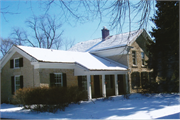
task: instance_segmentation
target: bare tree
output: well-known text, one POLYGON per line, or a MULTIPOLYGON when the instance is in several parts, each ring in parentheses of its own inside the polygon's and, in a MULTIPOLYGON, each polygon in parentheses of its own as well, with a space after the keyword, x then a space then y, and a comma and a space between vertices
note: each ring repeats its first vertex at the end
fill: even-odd
POLYGON ((68 39, 64 41, 63 40, 64 47, 65 45, 65 50, 67 50, 72 47, 75 43, 75 39, 68 39))
POLYGON ((55 17, 52 18, 52 17, 48 15, 43 15, 45 16, 40 16, 38 17, 34 16, 27 20, 26 23, 27 24, 29 28, 31 28, 32 33, 30 34, 26 33, 28 32, 18 27, 14 27, 12 30, 11 37, 15 44, 18 45, 29 45, 35 47, 45 48, 49 49, 52 48, 59 49, 62 45, 62 41, 61 37, 64 31, 65 30, 60 30, 62 26, 61 24, 57 22, 55 17))
MULTIPOLYGON (((64 31, 62 29, 61 31, 59 30, 62 26, 62 24, 58 23, 57 22, 55 17, 52 18, 52 17, 48 15, 46 15, 38 17, 34 16, 26 21, 27 24, 31 29, 34 33, 33 38, 34 38, 34 42, 38 43, 36 45, 36 46, 41 48, 45 48, 49 49, 58 46, 55 44, 60 44, 62 40, 61 41, 61 37, 64 31)), ((59 46, 58 48, 61 46, 57 45, 59 46)))
POLYGON ((29 45, 32 46, 34 47, 35 46, 32 41, 31 43, 31 40, 29 40, 28 36, 26 31, 18 27, 15 27, 12 29, 11 38, 13 40, 14 44, 19 45, 31 44, 29 45))
MULTIPOLYGON (((10 48, 14 45, 14 43, 11 39, 7 38, 7 39, 0 38, 0 50, 1 54, 0 55, 3 56, 7 53, 10 48)), ((0 58, 1 58, 1 57, 0 56, 0 58)))

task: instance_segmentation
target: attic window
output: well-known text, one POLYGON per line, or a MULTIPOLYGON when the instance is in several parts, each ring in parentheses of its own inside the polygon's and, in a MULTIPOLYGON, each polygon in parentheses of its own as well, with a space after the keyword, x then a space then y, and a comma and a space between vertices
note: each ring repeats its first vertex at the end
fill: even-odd
POLYGON ((19 58, 15 58, 14 61, 14 68, 19 68, 19 58))
POLYGON ((15 58, 11 60, 10 61, 10 68, 18 68, 23 67, 23 58, 15 58))
POLYGON ((145 59, 144 52, 141 52, 142 65, 145 65, 145 59))
POLYGON ((132 51, 132 53, 133 65, 137 65, 136 56, 136 51, 132 51))

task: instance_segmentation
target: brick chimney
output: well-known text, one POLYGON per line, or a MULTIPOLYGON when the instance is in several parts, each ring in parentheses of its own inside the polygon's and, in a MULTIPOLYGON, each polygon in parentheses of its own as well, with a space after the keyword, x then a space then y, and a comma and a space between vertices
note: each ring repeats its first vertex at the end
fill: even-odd
POLYGON ((104 26, 102 30, 101 29, 102 33, 102 40, 104 41, 105 40, 108 35, 109 37, 109 30, 104 26))

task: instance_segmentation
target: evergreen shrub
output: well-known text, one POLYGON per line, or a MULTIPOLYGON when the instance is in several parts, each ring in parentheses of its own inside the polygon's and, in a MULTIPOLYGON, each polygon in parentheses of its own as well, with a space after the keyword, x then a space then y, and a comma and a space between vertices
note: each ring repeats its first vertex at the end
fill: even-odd
POLYGON ((165 80, 159 79, 159 82, 148 82, 143 86, 143 90, 142 93, 166 93, 179 92, 179 81, 177 80, 165 80))
POLYGON ((35 111, 44 112, 55 112, 58 110, 62 110, 64 111, 67 106, 72 103, 79 104, 81 100, 87 100, 87 91, 81 89, 77 87, 49 87, 51 88, 45 87, 38 87, 34 88, 25 88, 17 90, 14 96, 13 97, 16 104, 22 104, 25 109, 31 109, 35 111))

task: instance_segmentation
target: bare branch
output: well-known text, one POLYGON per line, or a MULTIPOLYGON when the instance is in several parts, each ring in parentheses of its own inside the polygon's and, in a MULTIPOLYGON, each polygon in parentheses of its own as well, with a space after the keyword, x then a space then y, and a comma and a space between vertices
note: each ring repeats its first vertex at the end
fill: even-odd
POLYGON ((28 39, 28 35, 27 34, 25 30, 24 32, 24 30, 17 27, 13 28, 11 35, 11 39, 12 39, 14 44, 19 45, 24 45, 29 43, 30 45, 34 47, 36 45, 32 44, 34 43, 32 42, 28 39))
MULTIPOLYGON (((29 18, 26 22, 28 25, 32 30, 34 33, 35 42, 36 40, 38 43, 38 47, 42 48, 46 48, 49 49, 53 47, 57 42, 58 41, 60 42, 57 44, 61 43, 60 40, 61 35, 62 37, 63 29, 60 33, 59 30, 60 29, 62 25, 57 23, 56 21, 56 17, 52 18, 50 15, 46 14, 47 15, 39 16, 40 17, 33 16, 30 20, 29 18)), ((60 46, 59 44, 58 46, 60 46)))
POLYGON ((13 45, 15 43, 10 39, 9 38, 7 39, 0 38, 0 51, 2 56, 4 56, 13 45))

